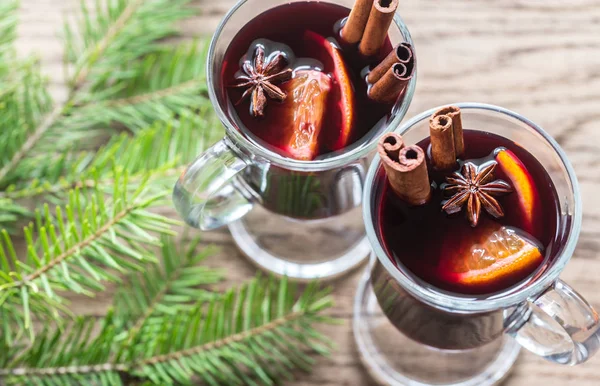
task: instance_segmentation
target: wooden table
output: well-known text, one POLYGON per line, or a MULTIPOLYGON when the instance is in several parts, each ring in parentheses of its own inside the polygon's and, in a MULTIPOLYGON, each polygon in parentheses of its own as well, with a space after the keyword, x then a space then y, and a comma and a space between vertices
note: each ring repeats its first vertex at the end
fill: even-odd
MULTIPOLYGON (((595 175, 600 165, 600 31, 600 0, 508 0, 500 1, 478 0, 401 0, 400 12, 411 30, 418 51, 419 65, 418 87, 408 117, 436 105, 462 101, 475 101, 496 104, 515 110, 540 124, 559 141, 569 156, 577 172, 581 185, 584 210, 583 230, 578 247, 562 278, 575 287, 600 310, 600 177, 595 175)), ((61 69, 62 47, 58 34, 63 14, 75 11, 78 0, 23 0, 18 45, 20 53, 35 53, 42 58, 44 72, 50 77, 52 95, 60 101, 66 94, 61 69)), ((367 385, 371 383, 358 358, 351 331, 351 305, 359 273, 354 274, 335 283, 336 306, 330 313, 345 320, 343 325, 324 329, 340 346, 330 359, 322 359, 311 374, 300 374, 292 385, 367 385)), ((568 368, 548 363, 528 353, 523 353, 506 385, 587 386, 600 385, 600 356, 581 366, 568 368)), ((228 268, 228 285, 242 278, 251 277, 255 271, 238 252, 227 231, 204 234, 204 241, 219 245, 222 251, 207 263, 228 268)), ((194 4, 202 11, 203 16, 184 22, 185 36, 210 35, 224 12, 233 4, 233 0, 201 0, 194 4)), ((73 306, 77 312, 94 315, 103 315, 113 295, 110 290, 92 299, 73 298, 73 306)))

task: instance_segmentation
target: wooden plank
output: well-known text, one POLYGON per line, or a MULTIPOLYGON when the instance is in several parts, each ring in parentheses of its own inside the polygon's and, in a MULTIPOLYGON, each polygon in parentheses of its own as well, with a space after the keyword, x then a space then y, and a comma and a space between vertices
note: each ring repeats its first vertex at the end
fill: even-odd
MULTIPOLYGON (((596 122, 600 117, 600 0, 547 1, 507 0, 500 2, 481 0, 456 0, 442 4, 436 0, 403 0, 399 10, 412 32, 419 58, 418 88, 408 116, 437 105, 461 101, 476 101, 497 104, 518 111, 544 127, 561 143, 571 160, 580 179, 583 203, 585 209, 583 229, 580 242, 573 258, 562 277, 571 283, 596 306, 600 308, 600 260, 597 255, 600 245, 600 176, 595 172, 600 163, 600 131, 596 122)), ((59 100, 66 96, 61 66, 62 48, 58 34, 63 14, 70 14, 77 9, 77 0, 22 0, 18 47, 20 54, 34 53, 40 56, 45 74, 50 78, 52 94, 59 100)), ((336 307, 330 313, 345 320, 343 325, 323 328, 324 332, 338 343, 338 350, 331 358, 320 360, 312 374, 298 374, 298 380, 289 385, 368 385, 372 383, 361 365, 354 345, 351 328, 352 302, 359 273, 335 282, 336 307)), ((546 362, 530 354, 523 354, 506 385, 590 386, 600 384, 599 357, 579 367, 563 367, 546 362)), ((251 277, 255 270, 240 254, 225 231, 204 234, 205 242, 213 242, 221 247, 220 253, 210 258, 206 264, 227 268, 228 280, 223 287, 251 277)), ((211 33, 226 10, 233 4, 233 0, 203 0, 194 3, 203 14, 182 24, 185 38, 211 33)), ((94 299, 73 297, 72 306, 75 311, 86 314, 103 315, 110 303, 115 287, 110 287, 94 299)))

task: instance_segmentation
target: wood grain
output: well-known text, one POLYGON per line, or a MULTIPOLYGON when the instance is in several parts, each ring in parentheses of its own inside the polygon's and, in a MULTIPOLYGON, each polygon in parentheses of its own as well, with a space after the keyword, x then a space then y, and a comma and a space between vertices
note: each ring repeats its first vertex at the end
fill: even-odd
MULTIPOLYGON (((493 2, 486 0, 457 0, 441 2, 437 0, 402 0, 399 11, 409 27, 416 44, 419 61, 417 92, 407 117, 437 105, 463 101, 475 101, 496 104, 512 109, 539 123, 558 140, 568 154, 580 179, 584 211, 584 220, 580 243, 562 278, 572 284, 596 307, 600 308, 600 259, 598 255, 600 244, 600 175, 596 174, 600 161, 600 60, 600 0, 506 0, 493 2)), ((77 7, 77 0, 22 0, 18 45, 20 54, 33 53, 41 57, 44 73, 50 77, 52 95, 59 101, 66 95, 62 73, 62 47, 58 35, 63 15, 72 13, 77 7)), ((338 351, 330 358, 321 360, 312 374, 298 374, 298 380, 289 385, 368 385, 372 383, 361 365, 354 346, 351 329, 351 305, 359 273, 335 283, 336 306, 330 313, 346 320, 342 326, 330 327, 323 330, 338 343, 338 351)), ((579 367, 563 367, 548 363, 525 352, 505 385, 590 386, 600 384, 600 356, 579 367)), ((252 276, 255 270, 242 257, 225 231, 204 234, 205 242, 221 245, 221 252, 209 260, 207 264, 227 268, 229 285, 252 276)), ((233 4, 233 0, 200 0, 194 4, 203 12, 201 16, 183 23, 184 37, 210 34, 226 10, 233 4)), ((114 287, 92 299, 73 298, 73 308, 80 313, 102 315, 110 302, 114 287)))

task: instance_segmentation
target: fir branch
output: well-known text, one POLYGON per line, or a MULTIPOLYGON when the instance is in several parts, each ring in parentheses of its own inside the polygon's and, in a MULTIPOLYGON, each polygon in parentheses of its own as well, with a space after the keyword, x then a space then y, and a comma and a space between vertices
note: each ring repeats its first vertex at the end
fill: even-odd
POLYGON ((194 252, 200 242, 199 238, 193 241, 186 252, 179 251, 176 246, 174 240, 164 237, 162 241, 161 265, 146 269, 143 273, 129 275, 128 285, 124 287, 115 295, 114 306, 116 317, 122 319, 128 327, 127 335, 130 341, 143 326, 156 322, 162 323, 160 316, 166 314, 173 315, 191 308, 194 302, 212 300, 217 294, 198 287, 216 283, 223 279, 223 271, 198 266, 206 257, 215 253, 214 247, 204 247, 200 253, 194 252))
POLYGON ((10 171, 14 169, 15 167, 37 143, 55 121, 61 114, 64 106, 58 106, 48 115, 47 115, 34 132, 29 135, 26 140, 13 155, 7 163, 0 170, 0 181, 2 181, 10 171))
MULTIPOLYGON (((52 170, 39 170, 42 159, 34 157, 21 166, 30 165, 29 175, 46 175, 46 179, 36 179, 9 186, 5 192, 0 192, 0 199, 22 200, 42 197, 38 202, 54 201, 54 199, 63 199, 68 191, 75 188, 86 189, 98 188, 109 189, 114 183, 112 173, 114 168, 118 167, 128 172, 130 185, 134 187, 149 174, 151 183, 167 180, 171 185, 173 178, 180 174, 181 168, 214 143, 223 135, 222 127, 214 115, 211 108, 205 108, 197 112, 183 112, 179 120, 171 119, 167 122, 159 122, 133 136, 123 133, 95 152, 68 153, 56 156, 54 162, 48 163, 52 170), (99 180, 94 179, 95 174, 99 175, 99 180)), ((5 212, 0 208, 0 216, 5 212)))
POLYGON ((157 331, 155 324, 146 324, 138 331, 133 342, 124 342, 118 339, 118 324, 111 313, 101 324, 101 332, 92 338, 93 323, 81 319, 75 327, 59 331, 44 331, 34 345, 19 350, 12 360, 0 361, 0 376, 9 384, 38 385, 71 385, 98 382, 104 377, 110 377, 117 385, 127 379, 148 380, 155 384, 189 383, 194 376, 211 385, 271 384, 292 376, 293 369, 308 370, 314 361, 311 352, 327 356, 331 342, 314 328, 317 324, 332 321, 320 314, 332 304, 327 291, 319 290, 316 284, 310 284, 299 297, 285 279, 277 282, 265 279, 257 279, 235 291, 231 290, 222 297, 207 303, 201 303, 188 312, 161 316, 161 330, 157 331))
MULTIPOLYGON (((89 138, 106 130, 97 130, 98 125, 120 122, 137 131, 141 126, 147 128, 139 132, 140 142, 147 141, 148 133, 163 127, 173 126, 172 131, 182 131, 176 137, 188 136, 186 142, 175 144, 168 137, 155 147, 168 142, 172 161, 176 157, 172 154, 191 148, 190 144, 197 143, 196 152, 188 157, 187 153, 178 158, 188 161, 212 144, 223 134, 222 126, 216 119, 212 106, 204 94, 204 70, 207 41, 191 44, 184 44, 175 48, 161 48, 156 55, 151 55, 136 66, 143 69, 139 76, 119 86, 111 99, 103 100, 109 92, 102 96, 92 94, 88 95, 89 104, 74 110, 74 116, 61 119, 63 128, 71 127, 67 135, 62 131, 55 135, 53 131, 47 132, 44 143, 49 144, 37 155, 27 154, 26 158, 19 157, 17 174, 2 196, 17 199, 39 194, 59 192, 76 185, 82 178, 93 156, 93 152, 76 153, 65 151, 55 154, 47 154, 57 148, 67 148, 77 141, 89 138), (148 128, 154 121, 154 129, 148 128), (48 162, 48 158, 53 158, 53 162, 48 162), (189 135, 193 129, 194 135, 189 135)), ((147 160, 142 154, 130 152, 127 157, 135 156, 138 164, 147 160)), ((123 142, 136 142, 123 134, 119 140, 123 142)), ((109 149, 114 141, 99 152, 109 149)), ((39 142, 35 136, 29 143, 39 142)))
POLYGON ((123 385, 122 371, 125 367, 108 363, 112 355, 113 342, 116 337, 117 331, 114 326, 112 315, 109 313, 106 318, 98 323, 92 318, 81 318, 69 325, 63 330, 46 327, 40 334, 40 338, 27 347, 5 347, 10 356, 0 356, 0 381, 4 380, 8 385, 84 385, 123 385), (96 337, 94 331, 98 326, 100 330, 96 337))
MULTIPOLYGON (((11 95, 19 90, 20 87, 26 82, 32 71, 39 68, 39 60, 34 57, 28 58, 24 60, 16 60, 14 57, 2 59, 0 56, 0 77, 1 81, 0 86, 0 100, 3 100, 6 96, 11 95)), ((2 50, 1 45, 0 50, 2 50)), ((4 49, 8 50, 6 47, 4 49)))
POLYGON ((308 369, 313 361, 305 348, 326 356, 329 351, 329 340, 314 329, 314 325, 329 320, 318 314, 332 304, 327 291, 319 291, 314 283, 308 286, 297 301, 293 290, 285 279, 277 283, 260 278, 237 291, 230 291, 221 299, 212 302, 207 307, 200 307, 188 314, 171 316, 158 334, 154 328, 142 329, 135 343, 128 351, 129 358, 134 358, 129 371, 139 377, 146 377, 156 384, 186 383, 195 375, 207 384, 253 384, 253 379, 262 384, 271 384, 284 378, 292 378, 291 369, 308 369))
MULTIPOLYGON (((33 336, 31 319, 33 311, 30 302, 32 294, 43 293, 45 297, 58 303, 63 300, 55 291, 64 290, 90 295, 95 291, 103 289, 102 282, 120 280, 110 271, 142 270, 138 262, 155 260, 147 250, 147 246, 160 244, 154 233, 170 234, 170 225, 178 222, 146 211, 147 207, 157 202, 164 195, 149 195, 147 181, 141 181, 137 191, 129 192, 127 188, 127 174, 116 170, 112 196, 109 200, 99 188, 83 193, 76 189, 69 194, 69 203, 63 208, 57 206, 54 217, 46 205, 43 214, 38 211, 35 222, 24 229, 27 247, 27 256, 17 256, 13 242, 5 231, 3 235, 4 241, 0 247, 0 306, 11 312, 10 317, 16 325, 21 326, 33 336)), ((10 322, 7 329, 10 334, 20 333, 11 330, 10 322)))
POLYGON ((3 344, 9 347, 13 347, 25 340, 33 341, 34 334, 32 316, 34 313, 36 321, 45 326, 54 325, 61 325, 64 317, 69 317, 73 314, 61 303, 57 299, 48 297, 47 294, 36 290, 32 291, 0 291, 0 320, 1 324, 0 337, 0 349, 3 344), (27 313, 23 312, 27 309, 27 313), (25 334, 29 335, 25 338, 25 334))
POLYGON ((81 19, 79 23, 66 23, 64 29, 66 47, 65 60, 75 65, 71 81, 72 87, 76 89, 86 82, 90 83, 90 90, 95 91, 106 89, 112 82, 128 78, 130 74, 126 71, 118 71, 124 63, 129 63, 154 51, 156 47, 156 41, 175 34, 174 24, 179 20, 192 15, 192 10, 186 7, 189 0, 118 0, 114 1, 97 1, 93 16, 88 9, 85 1, 81 1, 81 19))
MULTIPOLYGON (((61 177, 57 183, 51 184, 37 180, 33 180, 29 186, 19 189, 12 186, 5 192, 0 192, 0 198, 5 197, 12 200, 29 199, 40 196, 50 202, 64 198, 71 190, 78 189, 82 190, 100 188, 109 191, 114 182, 113 177, 109 174, 98 179, 94 179, 90 176, 97 170, 92 169, 84 171, 83 176, 91 178, 78 180, 61 177)), ((171 169, 167 167, 172 163, 167 163, 162 167, 150 170, 151 176, 149 181, 155 181, 163 177, 171 179, 178 176, 183 170, 183 168, 177 168, 171 169)), ((142 180, 146 178, 149 173, 138 172, 128 179, 129 187, 135 187, 142 180)), ((20 214, 25 215, 26 208, 16 205, 14 206, 20 210, 20 214)), ((0 223, 2 218, 3 213, 0 211, 0 223)), ((3 206, 0 210, 5 210, 3 206)))
POLYGON ((16 203, 10 199, 2 198, 2 195, 0 193, 0 228, 6 229, 10 233, 14 233, 15 230, 13 226, 15 222, 21 218, 26 217, 32 217, 32 212, 25 207, 16 203))
POLYGON ((44 119, 44 114, 50 109, 51 100, 39 71, 39 65, 32 60, 23 64, 18 64, 11 68, 0 81, 7 84, 0 91, 0 103, 3 107, 0 111, 0 127, 4 127, 0 134, 0 188, 7 185, 10 180, 17 176, 9 176, 16 166, 26 155, 39 140, 59 112, 57 109, 44 119))
MULTIPOLYGON (((108 27, 97 41, 84 52, 81 60, 78 64, 74 77, 74 83, 75 87, 81 86, 85 81, 90 71, 90 67, 94 65, 99 59, 119 33, 123 29, 134 14, 140 7, 145 0, 134 0, 128 3, 126 2, 120 2, 120 6, 125 6, 112 24, 108 24, 108 27)), ((92 20, 88 18, 86 4, 83 0, 81 3, 82 12, 84 16, 86 25, 85 32, 91 33, 90 27, 92 20)), ((110 17, 110 6, 107 2, 107 16, 110 17)), ((84 39, 89 36, 84 35, 84 39)))
POLYGON ((17 15, 18 5, 18 0, 5 0, 0 3, 0 63, 4 63, 7 61, 11 60, 14 55, 14 42, 16 38, 17 15))
POLYGON ((152 122, 169 120, 174 114, 179 115, 189 110, 212 107, 207 95, 205 76, 205 66, 208 47, 208 39, 191 44, 187 43, 172 47, 161 48, 148 55, 142 60, 129 65, 124 71, 131 73, 131 77, 122 82, 118 82, 99 93, 95 92, 80 96, 78 106, 70 117, 64 122, 65 127, 79 129, 101 125, 122 124, 130 130, 136 131, 147 126, 152 122))
MULTIPOLYGON (((126 71, 116 71, 125 63, 134 62, 157 49, 156 40, 175 34, 174 23, 191 14, 191 10, 185 7, 188 0, 138 0, 131 2, 125 0, 109 1, 96 1, 96 15, 92 18, 82 0, 82 21, 78 26, 66 25, 67 56, 74 61, 75 73, 67 101, 57 105, 48 113, 50 102, 47 96, 44 105, 27 109, 36 113, 34 123, 30 125, 15 123, 6 132, 17 139, 10 142, 10 150, 5 159, 0 159, 0 189, 29 176, 29 167, 21 168, 21 164, 35 152, 48 156, 56 151, 63 152, 78 142, 90 137, 96 132, 103 132, 105 128, 100 129, 86 130, 84 134, 72 131, 73 127, 64 126, 62 121, 68 120, 79 100, 85 96, 89 90, 99 92, 115 83, 129 78, 131 74, 126 71)), ((39 92, 47 95, 44 84, 39 92)), ((37 100, 28 95, 27 103, 37 100)), ((91 129, 87 124, 82 129, 91 129)))
POLYGON ((198 80, 190 80, 177 85, 170 86, 160 90, 150 91, 137 95, 109 100, 103 103, 107 107, 116 107, 114 108, 124 107, 130 105, 137 105, 155 100, 159 100, 165 98, 178 95, 182 92, 189 90, 201 89, 204 85, 204 81, 198 80))

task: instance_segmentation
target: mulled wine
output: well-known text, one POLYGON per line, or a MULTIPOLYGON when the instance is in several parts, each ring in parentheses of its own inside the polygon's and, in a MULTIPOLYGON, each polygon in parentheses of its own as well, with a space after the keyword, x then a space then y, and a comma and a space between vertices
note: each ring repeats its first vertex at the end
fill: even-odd
POLYGON ((364 2, 357 2, 357 11, 347 20, 351 9, 335 4, 318 1, 302 1, 285 4, 271 9, 257 16, 242 28, 233 39, 226 52, 221 75, 224 90, 237 116, 239 129, 259 139, 261 143, 287 157, 307 161, 344 149, 361 138, 372 129, 386 124, 395 102, 403 96, 403 91, 414 70, 413 50, 408 43, 393 49, 387 34, 398 1, 377 0, 366 8, 364 2))
MULTIPOLYGON (((408 177, 403 189, 394 188, 393 184, 404 181, 392 178, 395 171, 387 167, 380 170, 379 179, 387 179, 379 205, 379 233, 387 253, 398 268, 441 290, 470 295, 487 295, 513 287, 532 275, 549 258, 557 230, 559 207, 558 198, 552 182, 542 165, 524 148, 501 136, 480 130, 459 130, 460 145, 450 139, 441 141, 439 136, 448 134, 447 130, 440 134, 433 127, 437 124, 448 127, 449 117, 438 119, 432 119, 432 135, 404 152, 404 163, 418 163, 420 153, 423 163, 422 183, 415 177, 408 177), (415 184, 427 187, 415 203, 402 196, 410 190, 411 184, 414 192, 415 184)), ((386 144, 387 148, 399 147, 393 137, 386 144)), ((409 196, 419 197, 419 193, 413 193, 409 196)))

